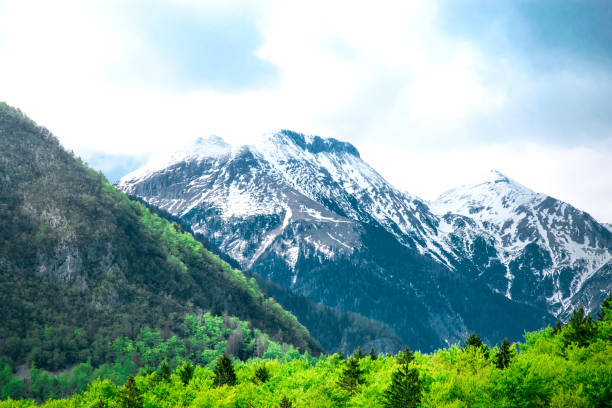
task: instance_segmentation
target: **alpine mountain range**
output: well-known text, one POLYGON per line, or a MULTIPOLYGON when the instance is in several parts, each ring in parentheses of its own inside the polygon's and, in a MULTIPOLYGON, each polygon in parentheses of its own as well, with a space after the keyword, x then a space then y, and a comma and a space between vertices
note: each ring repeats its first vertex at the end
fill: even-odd
MULTIPOLYGON (((588 311, 596 311, 612 286, 612 226, 596 222, 590 215, 552 197, 537 193, 494 170, 479 183, 450 190, 431 203, 394 187, 361 159, 358 151, 351 143, 284 130, 268 134, 254 145, 233 146, 216 136, 198 139, 192 146, 162 161, 152 163, 121 178, 117 185, 122 190, 178 217, 218 249, 237 261, 246 273, 272 282, 324 305, 351 312, 385 323, 410 347, 427 352, 465 339, 470 332, 476 332, 491 345, 506 337, 517 340, 525 333, 567 318, 574 308, 582 306, 588 311)), ((382 350, 396 348, 381 337, 375 344, 382 350)))

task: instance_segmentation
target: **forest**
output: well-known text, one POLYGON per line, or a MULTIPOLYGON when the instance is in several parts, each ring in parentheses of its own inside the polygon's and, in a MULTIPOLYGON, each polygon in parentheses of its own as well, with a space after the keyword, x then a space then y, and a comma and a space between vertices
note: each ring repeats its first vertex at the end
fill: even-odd
MULTIPOLYGON (((6 393, 26 386, 10 374, 10 368, 5 364, 0 381, 6 401, 0 402, 0 407, 164 407, 185 406, 208 407, 538 407, 611 407, 612 393, 612 296, 608 296, 595 320, 581 309, 575 310, 567 323, 525 334, 523 343, 511 344, 506 340, 492 348, 482 342, 476 334, 471 334, 463 344, 456 344, 430 354, 414 353, 407 348, 394 356, 359 349, 348 358, 338 354, 313 357, 273 343, 261 354, 242 361, 238 356, 230 357, 218 347, 214 350, 201 348, 212 333, 224 326, 223 319, 205 315, 201 324, 195 316, 188 317, 185 323, 192 328, 190 342, 194 349, 160 340, 158 334, 145 330, 137 341, 118 339, 112 345, 127 362, 136 354, 146 363, 136 376, 129 375, 121 384, 110 376, 99 375, 81 391, 66 399, 60 398, 12 400, 6 393), (192 363, 195 349, 196 365, 192 363)), ((88 367, 80 365, 73 375, 87 371, 88 367)), ((239 355, 240 346, 231 349, 239 355)), ((235 320, 231 324, 246 328, 235 320)))

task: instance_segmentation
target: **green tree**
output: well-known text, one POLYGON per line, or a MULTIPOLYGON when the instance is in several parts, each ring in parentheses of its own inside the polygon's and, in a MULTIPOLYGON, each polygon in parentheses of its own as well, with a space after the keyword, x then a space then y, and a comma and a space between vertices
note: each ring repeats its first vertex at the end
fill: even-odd
POLYGON ((169 382, 170 380, 171 373, 171 369, 167 361, 164 359, 161 364, 160 367, 160 375, 165 381, 169 382))
POLYGON ((262 383, 265 383, 270 377, 269 371, 268 371, 267 367, 263 364, 255 369, 255 378, 262 383))
POLYGON ((553 329, 553 335, 559 334, 561 331, 563 327, 563 326, 560 320, 557 320, 553 329))
POLYGON ((500 348, 496 355, 496 364, 497 368, 502 369, 507 368, 509 364, 512 357, 512 353, 511 346, 507 338, 504 339, 500 348))
POLYGON ((134 378, 133 376, 129 376, 122 390, 119 392, 118 397, 120 404, 123 408, 143 408, 143 398, 139 390, 137 389, 134 378))
POLYGON ((339 378, 338 383, 339 386, 351 394, 355 394, 358 385, 363 384, 365 381, 363 377, 363 370, 359 366, 359 359, 351 356, 347 362, 345 367, 339 378))
POLYGON ((564 346, 574 343, 580 347, 584 347, 588 345, 596 333, 596 328, 593 324, 593 320, 589 314, 585 314, 584 309, 581 307, 574 311, 563 330, 563 340, 564 346))
POLYGON ((471 346, 477 348, 481 348, 483 347, 483 343, 482 341, 476 333, 471 333, 465 342, 465 347, 469 347, 471 346))
POLYGON ((369 358, 370 356, 371 360, 375 360, 377 359, 377 355, 375 350, 374 347, 372 347, 369 353, 369 358))
POLYGON ((359 345, 353 356, 354 357, 359 360, 363 359, 366 355, 362 350, 360 346, 359 345))
POLYGON ((4 400, 8 398, 17 399, 21 397, 24 390, 24 386, 22 381, 18 378, 13 375, 12 370, 9 364, 4 363, 0 359, 0 399, 4 400))
POLYGON ((236 384, 236 377, 232 363, 229 357, 225 354, 217 359, 214 369, 214 373, 215 377, 214 382, 215 386, 220 386, 227 385, 232 386, 236 384))
POLYGON ((392 375, 391 383, 384 393, 383 398, 383 406, 387 408, 405 408, 416 407, 419 403, 421 399, 423 386, 419 378, 419 374, 417 369, 409 365, 414 360, 414 356, 407 346, 395 359, 400 366, 392 375))
POLYGON ((181 367, 177 370, 180 378, 184 385, 188 385, 192 378, 194 373, 194 369, 193 365, 189 362, 184 362, 181 367))
POLYGON ((488 352, 489 350, 486 344, 481 341, 480 337, 475 333, 473 333, 466 339, 465 344, 465 348, 469 349, 471 347, 475 349, 480 349, 484 352, 484 357, 488 359, 489 357, 488 352))
POLYGON ((605 320, 606 317, 611 316, 612 316, 612 292, 610 293, 609 293, 607 298, 602 302, 601 308, 597 315, 598 320, 605 320))
POLYGON ((292 402, 285 396, 284 395, 279 405, 278 404, 278 408, 292 408, 293 406, 292 402))

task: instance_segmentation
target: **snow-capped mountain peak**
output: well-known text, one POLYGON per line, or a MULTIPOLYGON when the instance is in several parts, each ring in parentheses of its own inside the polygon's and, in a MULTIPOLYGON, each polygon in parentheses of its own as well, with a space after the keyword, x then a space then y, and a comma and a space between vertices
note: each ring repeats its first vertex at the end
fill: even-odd
POLYGON ((118 186, 124 186, 135 183, 148 177, 156 172, 163 170, 175 164, 185 162, 200 161, 210 159, 217 159, 230 156, 236 149, 222 138, 215 135, 211 135, 207 137, 200 137, 190 143, 181 149, 169 154, 164 154, 151 158, 147 164, 140 168, 122 177, 118 182, 118 186))
POLYGON ((430 207, 433 212, 439 215, 450 213, 473 217, 485 221, 493 221, 502 222, 514 216, 518 208, 527 205, 536 205, 548 197, 535 192, 495 170, 491 170, 481 183, 465 185, 448 191, 440 195, 438 199, 430 203, 430 207))
POLYGON ((205 138, 201 137, 197 139, 190 149, 186 149, 188 157, 200 158, 221 156, 229 154, 232 150, 232 146, 219 136, 212 135, 205 138))
POLYGON ((458 257, 474 257, 477 253, 469 248, 475 240, 483 238, 500 263, 500 269, 504 274, 497 289, 510 298, 546 297, 546 302, 553 307, 552 311, 556 314, 564 313, 571 305, 570 300, 599 268, 612 258, 611 236, 587 214, 565 203, 543 194, 537 193, 497 171, 492 170, 482 182, 457 188, 444 193, 435 201, 430 204, 430 209, 456 228, 447 230, 445 239, 454 249, 458 257), (535 285, 536 280, 546 287, 546 293, 535 293, 528 285, 535 285), (516 287, 517 279, 525 280, 528 275, 532 281, 523 281, 516 287), (458 237, 468 245, 456 245, 458 237))
POLYGON ((261 141, 254 146, 259 148, 263 145, 269 144, 278 149, 282 150, 289 147, 313 154, 323 153, 338 154, 346 153, 360 158, 358 150, 351 144, 347 142, 343 142, 332 138, 324 138, 314 135, 307 135, 289 130, 283 129, 271 133, 265 134, 261 141))
MULTIPOLYGON (((251 145, 233 147, 218 137, 199 139, 188 148, 173 155, 165 164, 146 167, 121 179, 118 187, 181 218, 248 269, 326 304, 362 313, 373 302, 379 302, 377 288, 394 294, 395 307, 402 308, 406 299, 435 298, 440 306, 457 284, 462 294, 455 299, 460 303, 467 299, 463 294, 471 288, 481 288, 511 309, 518 305, 536 308, 542 316, 563 315, 577 304, 589 307, 597 304, 602 287, 609 287, 596 272, 612 258, 612 233, 586 214, 561 201, 533 191, 498 171, 492 170, 478 182, 451 190, 429 203, 395 188, 361 158, 356 148, 349 143, 285 130, 268 133, 251 145), (458 279, 454 284, 440 283, 447 279, 458 279), (354 285, 352 292, 345 289, 348 284, 354 285)), ((380 304, 372 305, 372 316, 386 321, 389 308, 381 299, 380 304)), ((449 318, 436 326, 447 339, 446 327, 463 327, 463 323, 457 323, 452 311, 449 318)), ((399 329, 409 337, 409 325, 399 329)), ((482 298, 480 293, 469 300, 477 302, 482 298)), ((432 322, 439 318, 432 312, 432 322)))
POLYGON ((499 171, 495 169, 491 169, 488 173, 488 177, 483 181, 486 182, 494 182, 492 183, 501 182, 508 182, 511 180, 499 171))

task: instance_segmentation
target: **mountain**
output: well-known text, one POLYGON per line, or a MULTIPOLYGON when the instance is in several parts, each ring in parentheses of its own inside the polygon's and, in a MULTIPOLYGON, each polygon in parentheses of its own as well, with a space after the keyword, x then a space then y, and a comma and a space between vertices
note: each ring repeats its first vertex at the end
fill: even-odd
MULTIPOLYGON (((389 326, 381 322, 367 318, 358 314, 344 311, 315 302, 305 296, 298 294, 255 273, 251 276, 256 279, 259 286, 266 295, 273 298, 282 304, 284 308, 296 316, 301 323, 308 327, 309 332, 324 348, 329 354, 338 352, 344 355, 350 355, 359 347, 367 351, 373 348, 379 353, 395 353, 403 348, 403 342, 389 326)), ((183 220, 157 207, 151 205, 137 198, 133 198, 147 206, 151 211, 160 216, 179 225, 183 230, 188 231, 214 253, 233 267, 240 268, 240 264, 235 260, 215 246, 201 234, 193 232, 192 227, 183 220)))
POLYGON ((604 272, 599 270, 612 259, 612 235, 609 230, 586 213, 547 195, 536 193, 493 169, 483 182, 454 189, 443 194, 430 205, 432 212, 440 217, 439 237, 451 250, 451 256, 459 262, 467 262, 475 279, 485 281, 493 291, 504 294, 510 299, 547 309, 556 316, 564 318, 577 306, 584 305, 591 311, 604 299, 612 284, 612 280, 600 279, 604 272))
POLYGON ((244 269, 325 305, 352 312, 386 323, 411 347, 427 351, 465 338, 473 330, 490 343, 499 342, 504 335, 518 340, 524 331, 544 326, 577 305, 594 306, 601 298, 598 290, 609 290, 610 283, 598 278, 597 271, 610 256, 610 232, 587 215, 553 199, 540 196, 509 180, 503 190, 502 175, 495 174, 478 188, 451 191, 432 204, 396 189, 360 158, 358 150, 348 143, 284 130, 269 134, 253 145, 233 147, 217 136, 198 140, 193 146, 123 177, 117 187, 179 217, 238 262, 244 269), (572 240, 564 246, 546 246, 536 239, 539 226, 549 230, 540 239, 572 240), (505 227, 505 215, 488 208, 489 199, 499 204, 499 208, 514 215, 515 228, 505 227), (520 224, 526 211, 537 218, 548 212, 546 222, 520 224), (563 216, 571 213, 575 218, 563 224, 563 216), (585 256, 566 251, 580 247, 585 256), (538 197, 529 208, 526 196, 538 197), (483 202, 483 210, 478 210, 471 202, 483 202), (587 280, 592 288, 584 293, 587 280), (583 232, 574 231, 580 223, 583 232))
MULTIPOLYGON (((54 370, 89 360, 94 366, 113 362, 113 350, 109 343, 120 337, 134 339, 147 327, 161 331, 164 340, 171 339, 177 348, 189 349, 185 316, 193 314, 202 325, 203 313, 207 311, 224 318, 228 335, 238 330, 237 338, 251 353, 256 342, 265 343, 266 338, 293 345, 316 356, 322 349, 295 317, 265 296, 253 279, 249 280, 209 251, 177 225, 159 217, 109 184, 104 177, 64 150, 52 134, 6 104, 0 104, 0 269, 0 357, 14 365, 34 362, 38 368, 54 370), (247 321, 238 326, 231 316, 247 321)), ((130 355, 134 361, 146 362, 145 356, 130 355)), ((218 343, 221 353, 225 343, 218 343)))

